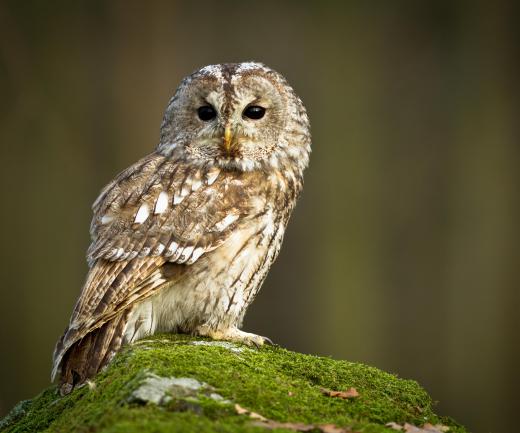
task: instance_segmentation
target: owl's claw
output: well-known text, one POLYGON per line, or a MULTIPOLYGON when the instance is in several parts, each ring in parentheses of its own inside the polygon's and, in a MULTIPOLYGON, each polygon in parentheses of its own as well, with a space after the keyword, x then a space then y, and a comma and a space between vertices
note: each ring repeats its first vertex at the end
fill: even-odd
POLYGON ((264 337, 266 336, 262 337, 264 340, 264 344, 272 346, 276 346, 276 344, 268 337, 264 337))
POLYGON ((243 331, 236 328, 230 328, 222 330, 215 330, 203 325, 196 330, 197 335, 210 337, 215 340, 224 340, 244 344, 251 347, 252 346, 259 348, 264 345, 275 345, 270 338, 261 336, 243 331))

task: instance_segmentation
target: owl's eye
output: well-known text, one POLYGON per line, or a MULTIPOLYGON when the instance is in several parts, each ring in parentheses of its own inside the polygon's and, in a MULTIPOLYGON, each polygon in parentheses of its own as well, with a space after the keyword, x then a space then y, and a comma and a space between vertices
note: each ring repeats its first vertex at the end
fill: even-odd
POLYGON ((205 121, 209 121, 215 118, 217 114, 215 109, 211 106, 210 105, 206 105, 198 108, 198 115, 201 120, 205 121))
POLYGON ((243 116, 253 120, 257 120, 262 118, 265 114, 265 108, 258 106, 251 105, 251 106, 246 107, 244 111, 243 112, 243 116))

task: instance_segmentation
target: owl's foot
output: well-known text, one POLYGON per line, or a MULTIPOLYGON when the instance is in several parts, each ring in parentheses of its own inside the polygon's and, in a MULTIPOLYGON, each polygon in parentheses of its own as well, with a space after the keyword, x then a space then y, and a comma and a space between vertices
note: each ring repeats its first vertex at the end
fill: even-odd
POLYGON ((246 332, 233 327, 225 329, 213 329, 205 325, 198 327, 195 333, 198 335, 209 337, 215 340, 222 340, 244 344, 248 346, 252 346, 259 347, 265 345, 273 345, 273 342, 269 338, 246 332))

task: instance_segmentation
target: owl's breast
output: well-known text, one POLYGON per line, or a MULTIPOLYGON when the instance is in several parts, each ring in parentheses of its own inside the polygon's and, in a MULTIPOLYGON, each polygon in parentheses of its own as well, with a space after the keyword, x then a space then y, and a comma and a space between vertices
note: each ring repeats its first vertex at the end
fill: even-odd
POLYGON ((224 243, 216 249, 206 254, 193 264, 188 266, 181 279, 167 284, 155 295, 136 306, 125 334, 129 342, 157 332, 191 332, 203 324, 215 328, 222 327, 239 326, 248 306, 253 300, 280 248, 285 228, 285 221, 277 217, 270 209, 261 215, 250 220, 236 229, 224 243))

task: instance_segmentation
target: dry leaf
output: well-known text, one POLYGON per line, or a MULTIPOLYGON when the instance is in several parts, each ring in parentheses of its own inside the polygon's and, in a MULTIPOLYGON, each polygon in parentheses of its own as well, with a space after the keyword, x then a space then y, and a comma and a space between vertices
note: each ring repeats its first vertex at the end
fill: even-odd
POLYGON ((424 424, 421 428, 408 423, 401 425, 394 422, 390 422, 385 425, 395 430, 405 431, 403 432, 408 433, 446 433, 450 428, 441 424, 433 425, 429 423, 424 424))
POLYGON ((408 433, 423 433, 423 430, 420 428, 411 424, 407 423, 405 423, 403 427, 405 432, 408 433))
POLYGON ((424 429, 429 432, 430 430, 435 433, 436 433, 437 430, 441 432, 445 432, 449 431, 450 428, 441 424, 431 425, 433 424, 427 423, 423 425, 423 429, 424 429))
POLYGON ((336 391, 330 390, 323 388, 321 388, 321 392, 325 395, 327 396, 340 398, 345 399, 349 399, 358 397, 359 395, 358 391, 354 388, 352 387, 344 391, 336 391))
POLYGON ((244 414, 248 414, 249 412, 248 410, 242 407, 238 404, 235 404, 235 411, 240 415, 244 414))
POLYGON ((313 431, 319 431, 322 433, 353 433, 351 429, 346 428, 342 428, 333 424, 314 425, 310 424, 284 422, 279 422, 271 420, 265 421, 252 423, 252 425, 269 429, 287 429, 303 433, 313 431))
POLYGON ((322 432, 323 433, 352 433, 352 430, 339 427, 337 425, 333 424, 322 424, 324 425, 319 425, 318 427, 322 432))
POLYGON ((316 425, 300 423, 280 422, 268 419, 257 413, 251 411, 235 403, 234 409, 238 415, 246 415, 250 418, 257 421, 252 423, 252 425, 269 429, 287 429, 299 432, 307 432, 315 430, 318 430, 323 433, 353 433, 352 430, 346 428, 342 428, 333 424, 316 425))
POLYGON ((265 421, 252 423, 255 426, 261 427, 269 429, 287 429, 296 431, 301 432, 306 432, 311 431, 315 429, 315 425, 309 425, 301 423, 287 423, 279 422, 271 420, 267 420, 265 421))
POLYGON ((266 418, 259 414, 248 410, 242 407, 238 404, 235 404, 235 411, 240 415, 246 415, 253 419, 261 421, 268 421, 267 418, 266 418))
POLYGON ((402 430, 403 428, 403 426, 394 422, 390 422, 384 425, 387 427, 389 427, 395 430, 402 430))

